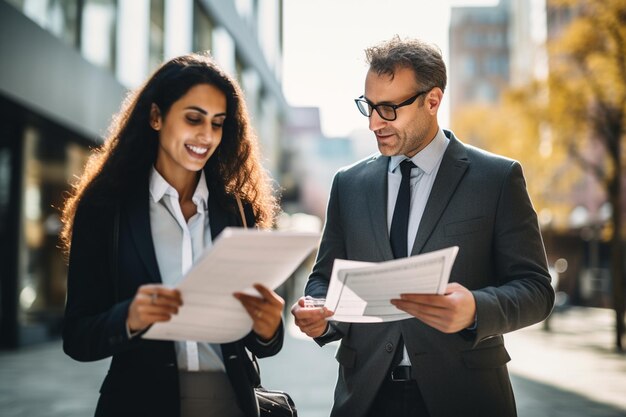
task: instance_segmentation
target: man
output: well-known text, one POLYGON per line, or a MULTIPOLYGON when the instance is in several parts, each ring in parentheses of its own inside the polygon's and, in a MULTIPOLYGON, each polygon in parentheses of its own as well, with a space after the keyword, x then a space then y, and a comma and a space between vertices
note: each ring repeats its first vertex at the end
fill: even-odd
POLYGON ((365 50, 370 67, 366 77, 364 95, 356 100, 359 111, 369 118, 369 128, 374 132, 380 153, 339 171, 335 176, 329 200, 325 227, 315 266, 306 285, 305 294, 319 298, 326 295, 334 259, 378 262, 432 251, 456 245, 460 247, 445 295, 406 294, 391 303, 415 318, 395 322, 362 324, 327 322, 333 312, 305 307, 302 298, 292 308, 297 326, 320 345, 341 339, 336 356, 340 367, 331 417, 390 416, 454 417, 459 416, 504 417, 517 415, 506 364, 510 359, 504 347, 502 334, 539 322, 551 312, 554 296, 536 216, 527 193, 520 164, 461 143, 451 132, 439 129, 437 116, 446 84, 446 70, 439 49, 422 41, 396 38, 365 50))

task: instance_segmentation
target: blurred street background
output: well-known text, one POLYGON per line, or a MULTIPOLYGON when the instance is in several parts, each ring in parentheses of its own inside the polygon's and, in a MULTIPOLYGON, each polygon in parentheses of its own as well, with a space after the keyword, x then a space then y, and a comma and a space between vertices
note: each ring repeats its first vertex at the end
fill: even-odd
MULTIPOLYGON (((352 101, 362 94, 366 69, 363 48, 395 35, 419 37, 440 46, 448 67, 449 81, 439 116, 441 128, 451 128, 463 142, 521 161, 540 224, 558 302, 550 320, 505 336, 520 416, 626 416, 626 356, 624 352, 624 243, 626 200, 623 151, 626 135, 626 0, 388 0, 266 0, 0 0, 0 416, 91 416, 108 361, 86 364, 75 363, 62 353, 59 339, 65 298, 67 266, 58 246, 59 214, 65 195, 92 150, 102 144, 108 125, 128 91, 136 88, 163 61, 191 51, 210 51, 221 66, 236 77, 242 86, 268 169, 281 192, 282 215, 276 226, 281 229, 319 231, 323 224, 329 188, 335 171, 376 151, 375 139, 352 101)), ((303 417, 327 416, 330 409, 337 369, 334 344, 321 348, 298 333, 286 313, 289 332, 282 354, 261 361, 264 385, 292 393, 303 417)), ((280 289, 289 306, 301 294, 311 259, 280 289)))

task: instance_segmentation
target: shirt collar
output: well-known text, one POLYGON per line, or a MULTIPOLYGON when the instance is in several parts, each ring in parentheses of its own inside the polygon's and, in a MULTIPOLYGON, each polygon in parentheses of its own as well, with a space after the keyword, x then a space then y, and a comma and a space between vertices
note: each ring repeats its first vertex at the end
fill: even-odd
MULTIPOLYGON (((427 174, 429 174, 435 169, 443 155, 450 140, 445 135, 442 129, 439 129, 434 139, 423 149, 411 158, 410 159, 413 163, 427 174)), ((408 158, 402 154, 390 157, 388 168, 389 172, 394 172, 401 162, 408 158)))
MULTIPOLYGON (((152 198, 155 203, 161 200, 165 194, 178 198, 178 193, 162 176, 153 165, 150 181, 150 193, 152 198)), ((204 170, 201 170, 201 176, 197 186, 192 197, 192 201, 198 206, 206 209, 208 205, 209 190, 208 189, 204 170)))

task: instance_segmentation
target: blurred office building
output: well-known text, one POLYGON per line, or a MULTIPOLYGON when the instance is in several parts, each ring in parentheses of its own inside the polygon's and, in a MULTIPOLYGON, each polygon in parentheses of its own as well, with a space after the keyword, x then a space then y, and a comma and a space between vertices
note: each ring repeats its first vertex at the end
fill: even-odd
POLYGON ((2 256, 0 271, 0 347, 15 347, 58 336, 64 307, 67 269, 62 253, 58 248, 59 214, 68 185, 81 170, 91 149, 101 144, 112 115, 117 112, 128 89, 136 88, 163 61, 184 53, 209 50, 222 67, 237 77, 243 88, 268 168, 275 177, 279 174, 281 130, 288 109, 281 88, 282 37, 282 0, 0 0, 0 195, 0 252, 2 256))
POLYGON ((282 164, 283 179, 283 208, 288 213, 303 212, 324 219, 333 178, 338 169, 356 162, 376 152, 377 148, 375 138, 369 130, 356 130, 347 136, 337 137, 328 137, 321 131, 320 114, 319 109, 315 107, 291 107, 284 132, 285 136, 282 164))
POLYGON ((501 0, 496 6, 480 6, 452 7, 449 32, 450 60, 449 80, 450 84, 450 112, 452 122, 460 109, 471 103, 496 103, 499 99, 500 93, 510 84, 510 55, 511 44, 509 40, 511 0, 501 0))

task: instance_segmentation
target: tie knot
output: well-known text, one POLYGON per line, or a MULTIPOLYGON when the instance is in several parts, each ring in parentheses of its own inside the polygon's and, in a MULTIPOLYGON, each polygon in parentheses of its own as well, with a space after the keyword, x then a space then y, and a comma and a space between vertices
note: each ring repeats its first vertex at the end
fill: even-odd
POLYGON ((406 159, 400 163, 400 168, 402 175, 402 177, 410 177, 411 169, 416 167, 416 165, 410 160, 406 159))

